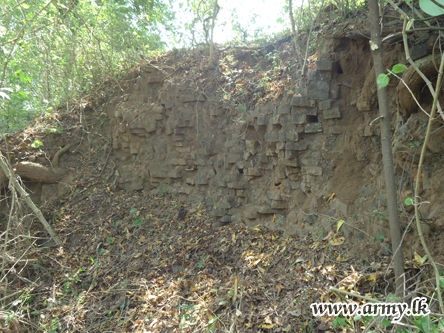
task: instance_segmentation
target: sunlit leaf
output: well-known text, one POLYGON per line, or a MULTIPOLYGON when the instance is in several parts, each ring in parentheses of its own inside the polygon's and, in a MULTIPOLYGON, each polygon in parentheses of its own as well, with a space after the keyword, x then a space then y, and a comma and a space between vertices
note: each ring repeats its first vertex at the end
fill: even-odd
POLYGON ((394 64, 392 71, 396 74, 401 73, 407 70, 409 68, 403 64, 396 64, 395 66, 394 64))
MULTIPOLYGON (((444 14, 444 10, 442 7, 438 6, 435 4, 430 0, 420 0, 419 3, 421 10, 431 16, 439 16, 443 14, 444 14)), ((434 0, 438 3, 443 6, 444 6, 444 0, 434 0)))
POLYGON ((381 89, 387 86, 389 82, 389 78, 387 74, 385 74, 381 73, 378 77, 377 79, 377 83, 380 90, 381 89))
POLYGON ((344 223, 345 221, 344 220, 339 220, 341 221, 338 221, 337 227, 337 231, 338 233, 341 227, 344 223))
POLYGON ((334 197, 335 195, 335 193, 332 193, 327 200, 326 203, 330 202, 334 197))
POLYGON ((413 199, 411 198, 406 198, 405 200, 405 204, 408 206, 413 204, 413 199))

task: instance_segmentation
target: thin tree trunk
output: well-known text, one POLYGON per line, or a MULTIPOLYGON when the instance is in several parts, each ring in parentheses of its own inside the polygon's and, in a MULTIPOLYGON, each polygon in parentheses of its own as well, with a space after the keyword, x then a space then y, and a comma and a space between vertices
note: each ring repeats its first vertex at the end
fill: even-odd
MULTIPOLYGON (((385 176, 391 239, 392 245, 394 270, 395 274, 396 294, 401 297, 404 293, 404 269, 403 265, 404 261, 402 247, 400 226, 398 213, 396 187, 394 175, 394 167, 391 143, 390 118, 387 93, 386 88, 378 89, 379 110, 381 118, 381 140, 384 172, 385 176)), ((381 47, 378 0, 369 0, 369 18, 371 26, 371 35, 373 60, 375 69, 376 78, 385 71, 383 61, 383 53, 381 47)))
POLYGON ((216 0, 213 8, 213 14, 211 26, 210 39, 210 53, 209 66, 212 67, 213 67, 213 62, 214 44, 213 35, 214 31, 215 21, 219 11, 218 1, 216 0))
POLYGON ((325 1, 326 0, 322 0, 322 2, 316 17, 314 21, 312 22, 307 38, 306 48, 305 53, 303 64, 301 72, 304 74, 306 71, 306 64, 308 55, 310 38, 312 31, 313 28, 315 24, 318 20, 324 5, 325 1))
MULTIPOLYGON (((294 18, 293 13, 292 4, 292 0, 289 0, 289 13, 293 38, 295 46, 296 53, 299 60, 302 64, 304 58, 302 57, 302 53, 300 49, 299 45, 297 41, 299 33, 299 26, 297 31, 296 31, 294 18)), ((302 2, 301 6, 301 10, 302 10, 303 2, 302 2)))

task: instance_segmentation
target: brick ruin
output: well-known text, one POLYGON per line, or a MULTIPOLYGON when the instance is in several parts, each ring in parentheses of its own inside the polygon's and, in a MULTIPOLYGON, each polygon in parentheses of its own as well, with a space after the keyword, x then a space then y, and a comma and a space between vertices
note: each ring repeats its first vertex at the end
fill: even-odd
MULTIPOLYGON (((290 234, 304 235, 321 227, 330 231, 341 218, 348 222, 343 228, 344 236, 355 235, 357 241, 368 235, 388 235, 388 223, 380 217, 385 211, 384 179, 380 149, 379 124, 370 124, 378 115, 375 81, 369 47, 367 41, 337 38, 324 41, 315 65, 308 73, 294 82, 292 91, 286 91, 282 99, 261 104, 243 112, 222 101, 210 91, 196 92, 191 86, 168 84, 164 73, 149 65, 142 66, 129 95, 117 97, 107 107, 113 130, 113 148, 120 162, 118 186, 129 191, 145 190, 166 191, 183 196, 188 200, 204 202, 214 218, 215 225, 242 221, 251 226, 263 224, 270 228, 281 229, 290 234), (381 212, 376 217, 374 211, 381 212)), ((388 67, 403 60, 398 45, 387 50, 385 58, 388 67)), ((424 190, 435 191, 430 184, 431 173, 427 173, 424 182, 424 190)), ((391 86, 392 98, 396 88, 391 86)), ((397 168, 398 179, 402 175, 397 168)))

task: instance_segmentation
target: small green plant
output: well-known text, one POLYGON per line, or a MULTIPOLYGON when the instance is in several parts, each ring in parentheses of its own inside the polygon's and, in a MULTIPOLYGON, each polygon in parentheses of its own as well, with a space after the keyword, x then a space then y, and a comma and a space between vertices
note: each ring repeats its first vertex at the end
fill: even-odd
POLYGON ((350 318, 345 318, 341 316, 337 316, 333 321, 333 327, 335 330, 338 326, 347 327, 352 327, 352 324, 350 318))
POLYGON ((62 129, 61 127, 57 127, 57 128, 52 127, 50 128, 49 128, 45 130, 46 134, 56 133, 58 134, 62 133, 62 129))
POLYGON ((310 320, 309 322, 305 324, 305 327, 304 327, 302 332, 305 333, 310 333, 314 332, 313 329, 313 320, 310 320))
POLYGON ((182 304, 178 306, 180 314, 179 315, 180 322, 179 326, 182 328, 186 327, 188 325, 192 325, 196 323, 198 319, 199 318, 195 318, 196 316, 196 305, 190 304, 182 304))
POLYGON ((380 234, 382 235, 380 235, 376 237, 375 236, 373 241, 376 242, 382 242, 384 239, 385 238, 384 235, 380 234))
POLYGON ((416 142, 409 142, 408 144, 410 147, 411 148, 419 147, 420 143, 419 141, 414 141, 416 142))
POLYGON ((95 258, 90 257, 90 261, 91 259, 92 263, 96 264, 95 265, 97 269, 100 265, 97 258, 97 260, 93 259, 95 258))
POLYGON ((247 108, 245 105, 240 105, 237 107, 240 112, 246 112, 247 108))
POLYGON ((136 215, 132 220, 133 225, 137 227, 140 227, 143 223, 144 222, 143 218, 138 214, 140 213, 137 208, 133 208, 130 210, 130 214, 136 214, 136 215))
POLYGON ((133 225, 137 227, 140 227, 143 223, 143 218, 139 215, 140 216, 136 216, 132 221, 133 225))
POLYGON ((388 220, 385 216, 385 213, 381 211, 377 210, 375 210, 372 212, 374 217, 376 216, 377 218, 376 224, 380 222, 380 221, 384 221, 388 222, 388 220))
POLYGON ((168 194, 169 192, 168 187, 169 186, 161 182, 160 185, 160 186, 157 190, 158 195, 161 197, 163 197, 163 196, 168 194))
POLYGON ((34 141, 31 145, 31 147, 37 149, 41 147, 42 145, 43 147, 43 142, 42 142, 38 140, 34 140, 34 141))
POLYGON ((204 264, 204 262, 207 256, 208 255, 205 254, 201 255, 200 260, 197 266, 198 268, 202 268, 204 264))
POLYGON ((407 68, 404 64, 397 64, 393 66, 392 70, 387 70, 388 72, 388 74, 381 73, 378 77, 377 79, 377 83, 380 90, 381 89, 387 86, 389 82, 390 78, 388 77, 391 75, 395 75, 403 72, 408 69, 407 68))
POLYGON ((412 198, 409 197, 405 199, 405 204, 408 206, 413 205, 414 202, 412 198))

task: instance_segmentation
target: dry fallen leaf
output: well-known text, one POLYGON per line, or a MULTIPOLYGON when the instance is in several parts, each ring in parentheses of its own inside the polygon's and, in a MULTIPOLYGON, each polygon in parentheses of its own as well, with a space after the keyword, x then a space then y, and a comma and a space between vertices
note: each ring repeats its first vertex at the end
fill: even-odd
POLYGON ((334 238, 330 240, 330 244, 334 246, 342 245, 345 241, 345 237, 336 237, 338 238, 334 238))

